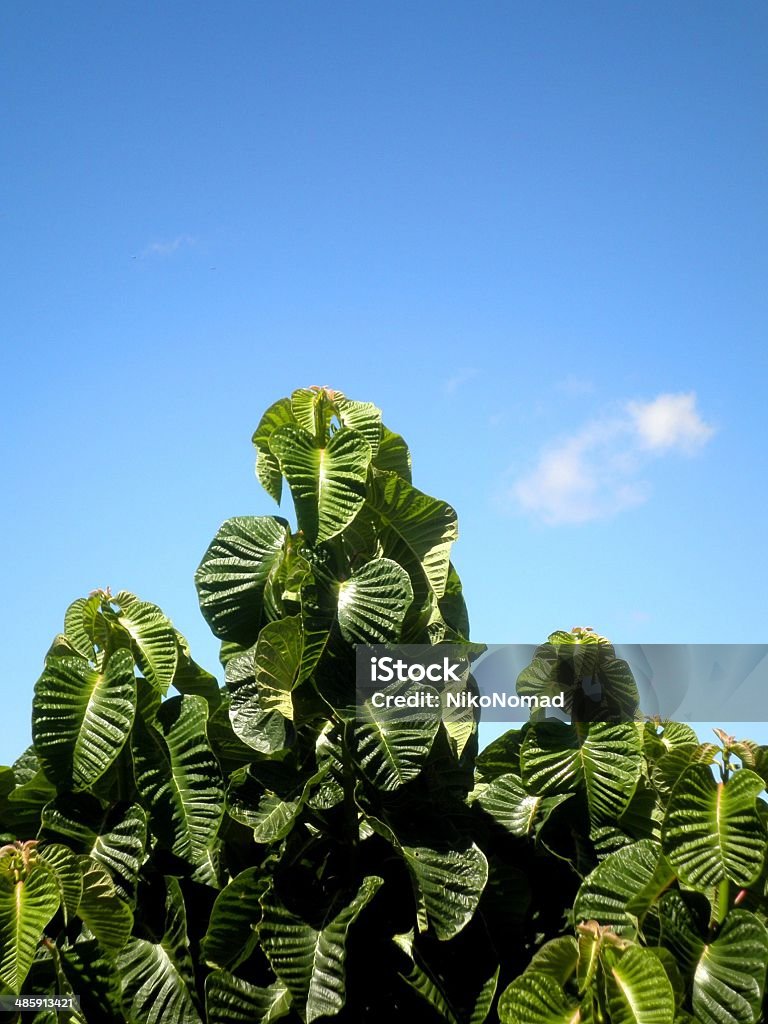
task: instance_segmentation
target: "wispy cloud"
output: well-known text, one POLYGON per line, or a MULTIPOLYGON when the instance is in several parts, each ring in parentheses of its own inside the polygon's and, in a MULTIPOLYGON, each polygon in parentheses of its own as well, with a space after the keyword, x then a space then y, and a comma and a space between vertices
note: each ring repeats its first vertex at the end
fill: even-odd
POLYGON ((143 257, 152 256, 168 256, 182 249, 196 245, 196 239, 189 235, 183 234, 171 239, 154 241, 145 247, 141 254, 143 257))
POLYGON ((588 422, 575 434, 545 447, 530 470, 515 479, 505 495, 505 502, 549 525, 576 524, 612 517, 621 511, 646 501, 650 493, 649 484, 643 478, 643 472, 652 459, 667 454, 691 455, 702 449, 714 434, 714 428, 703 419, 696 407, 696 395, 691 393, 661 394, 649 402, 625 402, 613 416, 588 422))
POLYGON ((454 395, 470 381, 479 375, 480 370, 473 368, 459 368, 452 376, 442 381, 442 391, 445 396, 450 397, 454 395))

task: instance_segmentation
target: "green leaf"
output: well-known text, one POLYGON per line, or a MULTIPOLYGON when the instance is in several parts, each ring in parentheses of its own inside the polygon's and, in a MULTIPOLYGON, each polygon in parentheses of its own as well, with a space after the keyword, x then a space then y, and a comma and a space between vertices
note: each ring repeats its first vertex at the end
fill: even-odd
POLYGON ((282 476, 279 464, 269 447, 269 440, 273 432, 282 425, 295 422, 289 398, 283 398, 268 408, 262 417, 254 433, 252 441, 257 451, 256 474, 265 489, 279 505, 282 495, 282 476))
POLYGON ((136 708, 136 689, 133 660, 128 650, 116 650, 108 659, 102 671, 94 669, 83 659, 72 657, 48 657, 44 672, 36 684, 33 702, 33 737, 35 749, 46 774, 51 781, 62 786, 84 789, 94 784, 116 760, 131 730, 136 708))
POLYGON ((400 972, 400 977, 429 1004, 446 1024, 460 1024, 459 1016, 451 1005, 449 997, 441 981, 436 977, 415 950, 413 940, 413 931, 393 936, 393 943, 408 956, 411 962, 411 968, 407 975, 400 972))
POLYGON ((400 846, 412 878, 417 901, 419 925, 423 932, 430 924, 439 940, 448 940, 458 934, 473 917, 488 878, 488 862, 478 846, 474 843, 462 849, 439 850, 426 846, 400 846))
POLYGON ((525 737, 521 751, 521 765, 523 781, 527 790, 544 796, 570 792, 583 788, 586 792, 592 823, 596 824, 614 821, 627 807, 640 777, 641 763, 640 737, 634 723, 612 724, 596 722, 589 725, 568 725, 558 722, 543 722, 532 725, 525 737))
POLYGON ((259 753, 272 754, 284 748, 287 742, 286 717, 278 708, 286 708, 286 696, 292 707, 291 690, 299 664, 291 662, 290 652, 291 644, 287 635, 292 629, 283 625, 284 619, 264 627, 256 645, 247 651, 230 659, 226 668, 227 685, 230 690, 229 717, 233 731, 240 741, 259 753), (265 682, 264 695, 260 683, 263 678, 265 682), (270 702, 270 707, 265 706, 264 697, 270 702), (282 685, 288 690, 279 690, 282 685))
POLYGON ((219 766, 208 743, 206 734, 207 704, 203 698, 194 696, 173 697, 163 703, 157 716, 157 729, 137 720, 133 750, 137 786, 148 809, 152 831, 164 846, 199 869, 203 879, 209 880, 215 875, 214 852, 219 824, 223 813, 224 789, 219 766))
POLYGON ((55 789, 42 770, 34 749, 31 745, 13 764, 12 771, 15 786, 5 800, 0 801, 0 830, 7 829, 16 836, 32 835, 37 832, 42 807, 55 796, 55 789))
POLYGON ((333 435, 325 447, 320 446, 311 434, 297 426, 284 425, 271 436, 270 447, 290 485, 299 526, 310 544, 316 544, 330 539, 340 533, 352 520, 363 505, 367 472, 371 459, 371 447, 364 437, 349 428, 342 428, 333 435))
POLYGON ((118 621, 131 638, 136 661, 145 678, 164 696, 173 680, 178 663, 179 649, 174 628, 159 607, 149 602, 142 601, 126 591, 122 591, 113 599, 120 609, 118 621))
POLYGON ((81 937, 75 943, 58 948, 62 968, 72 991, 81 995, 82 1003, 88 1010, 88 1024, 95 1021, 120 1022, 124 1020, 121 1007, 121 981, 113 957, 105 952, 94 938, 85 939, 81 937))
POLYGON ((58 883, 61 905, 67 920, 74 916, 79 907, 83 891, 83 876, 80 862, 76 854, 65 845, 56 843, 41 845, 38 849, 39 855, 52 871, 58 883))
POLYGON ((374 403, 354 401, 349 399, 339 392, 333 392, 333 404, 340 422, 343 426, 351 429, 363 436, 370 446, 374 460, 378 453, 382 434, 381 411, 374 403))
POLYGON ((262 629, 254 649, 229 661, 227 668, 227 681, 233 691, 230 704, 230 718, 234 732, 248 746, 263 753, 272 753, 283 746, 285 739, 285 727, 281 719, 293 720, 292 691, 297 682, 302 659, 303 646, 300 620, 297 615, 269 623, 262 629))
POLYGON ((475 1003, 472 1013, 469 1019, 469 1024, 484 1024, 488 1017, 495 996, 501 969, 499 965, 483 984, 475 1003))
POLYGON ((529 836, 533 831, 535 822, 540 814, 548 812, 569 798, 568 794, 550 797, 529 794, 523 786, 519 778, 513 774, 505 774, 498 777, 488 784, 479 787, 474 801, 502 827, 512 835, 519 837, 529 836))
POLYGON ((89 662, 95 662, 97 658, 96 646, 104 648, 107 628, 99 614, 101 602, 100 594, 94 594, 86 598, 75 599, 66 610, 64 621, 64 636, 74 650, 89 662))
POLYGON ((748 911, 733 909, 728 914, 716 939, 704 945, 694 974, 692 1006, 696 1019, 702 1024, 752 1024, 760 1018, 768 959, 768 934, 763 923, 748 911))
POLYGON ((130 935, 133 924, 133 915, 128 905, 120 899, 109 874, 104 867, 83 856, 81 863, 83 874, 83 891, 78 913, 101 945, 110 953, 117 953, 124 947, 130 935))
POLYGON ((577 1024, 581 1019, 577 1002, 565 993, 558 982, 551 975, 536 971, 528 971, 514 980, 501 996, 498 1007, 499 1018, 502 1024, 577 1024))
POLYGON ((605 952, 606 992, 611 1024, 673 1024, 675 1012, 674 992, 661 961, 650 950, 635 946, 631 946, 620 954, 611 949, 605 952))
POLYGON ((221 527, 203 557, 195 576, 201 610, 215 636, 249 647, 256 639, 262 624, 262 610, 265 587, 282 560, 288 535, 287 522, 279 517, 236 517, 226 521, 221 527))
POLYGON ((124 1003, 129 1020, 138 1024, 201 1024, 195 998, 194 973, 189 948, 184 904, 178 881, 172 877, 167 877, 166 920, 164 934, 159 943, 132 937, 118 957, 118 965, 122 978, 124 1003))
POLYGON ((261 916, 260 899, 268 885, 268 878, 257 867, 250 867, 241 872, 219 892, 211 912, 208 928, 201 945, 201 951, 206 963, 233 970, 246 960, 254 950, 257 940, 255 928, 261 916))
MULTIPOLYGON (((440 726, 440 720, 437 713, 418 716, 416 710, 409 711, 405 716, 402 709, 376 709, 367 701, 359 707, 358 720, 355 729, 356 758, 363 773, 376 788, 390 792, 415 778, 421 773, 440 726)), ((437 693, 432 688, 412 685, 408 692, 419 692, 422 696, 432 694, 437 698, 437 693)))
POLYGON ((674 880, 674 873, 663 856, 659 845, 651 840, 642 840, 624 847, 606 857, 584 880, 577 894, 573 910, 574 921, 596 920, 602 925, 613 927, 618 934, 635 934, 640 921, 662 893, 674 880))
POLYGON ((703 765, 693 765, 683 773, 672 794, 662 828, 662 842, 665 853, 680 877, 686 884, 703 891, 727 879, 746 888, 760 873, 765 856, 766 832, 756 808, 756 799, 765 786, 763 780, 753 772, 743 769, 736 772, 727 783, 716 783, 709 768, 703 765))
POLYGON ((346 999, 345 966, 347 935, 350 927, 381 886, 382 878, 370 876, 365 878, 357 893, 349 903, 328 919, 320 929, 316 929, 283 906, 272 889, 262 899, 262 920, 258 928, 260 943, 276 974, 287 986, 299 1011, 309 1024, 319 1017, 335 1015, 344 1007, 346 999))
POLYGON ((706 941, 701 937, 693 915, 679 892, 673 891, 664 896, 660 904, 661 936, 663 944, 670 950, 683 973, 693 978, 692 1004, 697 1024, 754 1024, 759 1019, 763 998, 768 957, 768 934, 763 923, 753 913, 737 908, 729 911, 717 936, 706 941))
POLYGON ((372 463, 375 469, 385 472, 392 472, 401 477, 409 483, 411 482, 412 460, 407 444, 401 436, 383 425, 378 450, 375 454, 372 463))
POLYGON ((280 980, 262 989, 221 969, 210 974, 205 983, 207 1024, 269 1024, 284 1017, 289 1013, 291 1002, 287 987, 280 980))
POLYGON ((293 390, 290 400, 292 415, 296 424, 311 435, 321 440, 328 436, 334 409, 331 399, 331 395, 336 394, 323 387, 315 386, 293 390))
MULTIPOLYGON (((259 843, 269 843, 283 838, 290 832, 297 817, 307 800, 311 790, 323 777, 327 768, 310 777, 296 777, 286 772, 290 776, 287 782, 276 778, 272 783, 275 789, 268 789, 255 777, 260 765, 253 765, 233 773, 227 795, 227 810, 232 818, 253 829, 254 840, 259 843)), ((274 776, 280 776, 280 766, 275 765, 274 776)))
POLYGON ((439 848, 402 842, 391 828, 380 819, 368 814, 365 821, 372 831, 387 839, 403 856, 410 873, 415 897, 419 930, 423 932, 432 926, 438 939, 447 940, 457 935, 473 917, 488 879, 488 860, 475 843, 439 848))
POLYGON ((65 837, 78 853, 87 855, 108 870, 119 895, 126 900, 133 900, 139 871, 145 859, 147 838, 147 819, 145 811, 139 804, 121 805, 104 809, 99 801, 87 794, 71 794, 63 793, 43 809, 41 821, 44 838, 65 837))
POLYGON ((32 860, 25 868, 22 864, 22 854, 13 852, 0 857, 0 981, 14 993, 19 993, 31 966, 44 929, 59 907, 60 893, 57 881, 52 871, 44 862, 32 860))
POLYGON ((338 599, 338 621, 343 636, 350 643, 384 643, 399 639, 402 624, 406 613, 413 599, 413 591, 408 574, 400 565, 388 558, 379 558, 369 562, 353 573, 349 579, 340 584, 338 599))
POLYGON ((418 490, 402 477, 390 472, 375 472, 368 501, 380 527, 380 539, 384 554, 395 561, 409 572, 414 588, 415 600, 420 604, 429 590, 438 601, 446 593, 451 545, 458 537, 457 515, 451 506, 418 490), (420 579, 423 585, 416 585, 420 579))

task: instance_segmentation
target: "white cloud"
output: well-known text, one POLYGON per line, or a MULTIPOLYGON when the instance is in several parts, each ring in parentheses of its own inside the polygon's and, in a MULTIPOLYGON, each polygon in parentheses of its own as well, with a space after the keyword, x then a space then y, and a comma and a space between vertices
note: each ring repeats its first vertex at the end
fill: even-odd
POLYGON ((696 395, 692 392, 685 394, 662 394, 652 401, 645 403, 630 402, 627 407, 643 446, 648 449, 662 451, 675 449, 685 452, 692 452, 703 446, 714 433, 714 428, 704 422, 696 409, 696 395))
POLYGON ((142 256, 167 256, 177 251, 182 248, 194 246, 197 241, 191 236, 184 234, 168 240, 161 240, 150 243, 142 252, 142 256))
POLYGON ((520 510, 549 525, 576 524, 612 517, 624 509, 640 504, 648 499, 651 490, 641 474, 653 457, 674 452, 692 454, 703 447, 715 431, 697 413, 695 393, 684 394, 663 394, 648 402, 629 402, 620 407, 615 416, 589 422, 576 434, 545 447, 532 468, 513 482, 507 493, 505 504, 510 501, 520 510))

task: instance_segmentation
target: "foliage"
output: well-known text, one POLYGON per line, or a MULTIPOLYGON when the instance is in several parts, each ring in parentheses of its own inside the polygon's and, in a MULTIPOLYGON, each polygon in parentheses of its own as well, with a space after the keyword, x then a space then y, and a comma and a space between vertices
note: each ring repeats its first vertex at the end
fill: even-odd
MULTIPOLYGON (((254 433, 258 479, 277 502, 290 491, 297 523, 275 516, 230 518, 217 532, 195 574, 202 612, 220 642, 225 686, 193 661, 187 642, 158 607, 125 592, 98 591, 71 604, 34 691, 33 745, 0 775, 0 995, 79 994, 74 1021, 182 1024, 329 1020, 348 1022, 410 1021, 619 1024, 752 1024, 761 1018, 768 947, 765 851, 765 749, 719 734, 719 744, 701 744, 689 726, 641 721, 632 676, 605 639, 587 631, 552 634, 517 682, 520 693, 567 691, 570 724, 535 719, 478 752, 474 723, 376 718, 358 714, 354 699, 355 643, 468 644, 469 628, 458 575, 449 559, 458 526, 453 508, 413 487, 409 449, 372 406, 318 387, 297 391, 268 408, 254 433), (601 701, 583 699, 586 677, 601 680, 601 701)), ((42 1011, 36 1024, 53 1024, 53 1013, 42 1011)))

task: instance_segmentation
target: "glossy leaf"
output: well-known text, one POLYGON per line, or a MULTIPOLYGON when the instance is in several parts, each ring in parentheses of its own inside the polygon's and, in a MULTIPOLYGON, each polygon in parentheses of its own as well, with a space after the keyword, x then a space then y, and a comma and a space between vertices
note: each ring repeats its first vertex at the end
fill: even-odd
POLYGON ((165 700, 157 717, 157 728, 138 723, 133 750, 137 785, 148 811, 152 830, 164 846, 199 869, 203 877, 209 879, 215 874, 214 850, 219 824, 223 813, 224 791, 220 769, 208 743, 206 733, 207 705, 203 697, 183 696, 165 700))
POLYGON ((36 684, 33 705, 33 736, 35 748, 47 776, 54 783, 83 790, 96 782, 116 760, 130 732, 136 710, 136 689, 133 660, 128 650, 116 650, 108 659, 102 671, 93 668, 83 659, 74 657, 48 658, 44 672, 36 684))
POLYGON ((694 764, 683 773, 672 794, 662 828, 662 841, 665 853, 682 880, 689 885, 704 891, 726 879, 746 888, 757 876, 763 864, 766 846, 766 832, 756 807, 756 799, 765 786, 761 777, 748 770, 739 770, 725 783, 715 781, 708 767, 694 764))
POLYGON ((201 1024, 195 996, 193 965, 190 957, 184 903, 178 881, 171 877, 166 879, 167 889, 165 930, 158 943, 135 937, 130 939, 118 958, 118 964, 122 979, 123 998, 128 1018, 138 1024, 201 1024))
POLYGON ((261 627, 264 589, 281 562, 288 534, 286 521, 277 517, 236 517, 226 521, 221 527, 203 557, 195 576, 201 611, 217 637, 247 646, 255 642, 261 627))
POLYGON ((299 528, 311 545, 326 541, 339 534, 352 520, 364 503, 367 471, 371 460, 371 448, 363 436, 347 428, 339 429, 324 446, 319 444, 311 434, 297 426, 287 425, 276 430, 270 441, 270 448, 279 461, 281 470, 287 479, 293 496, 299 528))
POLYGON ((260 943, 276 974, 284 982, 303 1017, 310 1023, 319 1017, 336 1015, 343 1008, 346 1000, 345 964, 347 935, 350 928, 382 884, 382 878, 370 875, 363 882, 353 899, 317 929, 286 909, 277 899, 272 889, 262 898, 262 920, 258 928, 260 943))
POLYGON ((388 558, 379 558, 365 564, 340 585, 338 597, 338 621, 343 636, 350 643, 384 643, 398 639, 404 618, 413 598, 413 591, 408 574, 400 565, 388 558))
POLYGON ((14 993, 19 992, 30 969, 44 929, 59 907, 60 891, 54 874, 44 862, 33 862, 26 868, 19 867, 20 855, 10 853, 0 857, 0 982, 14 993))

